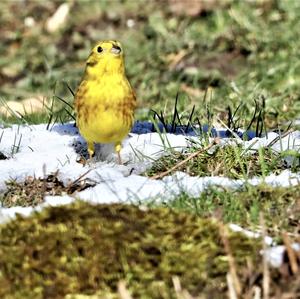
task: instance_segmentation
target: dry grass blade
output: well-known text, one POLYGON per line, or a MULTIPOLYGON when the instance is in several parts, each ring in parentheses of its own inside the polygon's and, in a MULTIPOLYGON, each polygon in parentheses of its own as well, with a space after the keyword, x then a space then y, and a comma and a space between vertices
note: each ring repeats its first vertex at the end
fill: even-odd
POLYGON ((261 288, 257 286, 254 286, 253 290, 254 296, 253 294, 253 299, 261 299, 261 288))
POLYGON ((235 262, 230 246, 228 238, 228 233, 227 229, 224 225, 223 223, 220 223, 219 229, 220 233, 220 236, 224 246, 224 248, 228 258, 229 268, 229 273, 227 276, 227 280, 229 291, 230 297, 228 298, 232 299, 237 298, 241 295, 242 289, 241 284, 238 278, 235 262))
POLYGON ((122 299, 133 299, 133 298, 130 293, 126 287, 126 285, 124 281, 120 281, 118 284, 118 290, 119 298, 122 299))
POLYGON ((73 91, 67 82, 65 82, 66 85, 68 89, 74 98, 75 94, 74 91, 73 91))
POLYGON ((291 243, 287 233, 285 231, 282 235, 283 237, 283 241, 285 245, 289 261, 291 269, 291 270, 294 275, 298 273, 299 269, 297 261, 297 256, 291 245, 291 243))
POLYGON ((172 279, 173 284, 177 299, 197 299, 193 297, 192 297, 187 290, 182 289, 179 277, 177 276, 173 276, 172 279))
POLYGON ((173 284, 175 292, 176 292, 178 298, 178 295, 182 290, 180 281, 178 276, 173 276, 172 279, 173 284))
POLYGON ((265 241, 266 233, 265 223, 263 213, 260 213, 260 223, 262 231, 262 237, 263 253, 264 251, 263 258, 263 299, 268 299, 270 298, 269 293, 270 295, 270 281, 271 281, 269 268, 268 266, 268 262, 265 254, 267 249, 267 245, 265 241))
POLYGON ((229 297, 229 299, 238 299, 235 289, 232 277, 230 273, 227 273, 226 277, 228 289, 229 297))
POLYGON ((218 144, 218 138, 215 138, 209 145, 204 148, 202 148, 199 150, 191 154, 185 159, 182 161, 181 161, 169 169, 163 172, 158 174, 151 177, 149 178, 154 179, 160 179, 164 177, 182 166, 188 162, 190 160, 203 153, 207 151, 213 146, 217 144, 218 144))
POLYGON ((86 176, 92 169, 90 169, 81 175, 67 186, 66 190, 68 194, 72 194, 75 191, 81 191, 88 187, 92 186, 90 183, 85 183, 84 179, 82 182, 82 178, 86 176), (80 183, 83 182, 83 183, 81 186, 80 183))
POLYGON ((221 123, 221 125, 223 125, 236 139, 241 140, 241 139, 235 131, 230 128, 219 118, 217 118, 217 121, 221 123))
POLYGON ((296 130, 293 129, 290 129, 284 133, 283 134, 278 136, 267 145, 267 147, 272 147, 276 142, 285 137, 296 130))

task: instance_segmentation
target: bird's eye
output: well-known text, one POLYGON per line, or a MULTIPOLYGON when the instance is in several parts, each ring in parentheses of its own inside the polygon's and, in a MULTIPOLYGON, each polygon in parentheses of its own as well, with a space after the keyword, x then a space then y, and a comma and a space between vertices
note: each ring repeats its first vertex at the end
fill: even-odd
POLYGON ((99 53, 103 52, 103 48, 100 46, 98 47, 97 48, 97 52, 99 53))

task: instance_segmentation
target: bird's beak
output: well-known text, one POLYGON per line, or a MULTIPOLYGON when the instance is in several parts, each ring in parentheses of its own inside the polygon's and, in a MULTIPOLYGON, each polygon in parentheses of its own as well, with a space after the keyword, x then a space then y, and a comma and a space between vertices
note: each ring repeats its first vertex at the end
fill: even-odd
POLYGON ((113 45, 110 51, 110 52, 114 54, 119 54, 121 52, 121 48, 118 46, 114 44, 113 45))

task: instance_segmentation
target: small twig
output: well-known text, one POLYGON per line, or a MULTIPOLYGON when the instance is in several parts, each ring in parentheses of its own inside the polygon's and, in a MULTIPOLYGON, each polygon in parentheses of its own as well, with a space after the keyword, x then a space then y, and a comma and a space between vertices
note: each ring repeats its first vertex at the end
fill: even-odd
POLYGON ((291 268, 292 272, 294 275, 298 273, 299 269, 297 262, 297 256, 291 245, 291 243, 287 233, 285 231, 282 235, 283 237, 283 241, 285 245, 291 268))
POLYGON ((92 169, 87 170, 85 173, 84 173, 81 175, 76 179, 68 185, 67 190, 67 191, 71 190, 71 188, 77 184, 81 179, 89 173, 92 169))
POLYGON ((260 224, 262 231, 262 237, 263 253, 264 251, 263 258, 263 287, 262 285, 263 291, 263 299, 269 299, 270 287, 270 273, 268 265, 267 256, 266 258, 267 245, 265 241, 266 235, 266 231, 264 218, 263 213, 260 213, 260 224))
POLYGON ((185 159, 182 161, 181 161, 166 171, 163 172, 158 174, 151 177, 149 178, 154 179, 160 179, 164 177, 175 170, 179 168, 185 164, 190 160, 204 152, 205 152, 218 143, 218 139, 216 137, 207 147, 203 148, 191 154, 185 159))

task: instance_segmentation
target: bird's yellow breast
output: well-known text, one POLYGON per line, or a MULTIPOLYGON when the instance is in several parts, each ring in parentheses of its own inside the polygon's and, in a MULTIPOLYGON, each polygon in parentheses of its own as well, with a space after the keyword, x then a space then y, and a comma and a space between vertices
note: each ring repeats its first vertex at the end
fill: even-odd
POLYGON ((80 85, 77 92, 75 106, 77 114, 77 123, 81 134, 88 142, 105 143, 113 143, 122 141, 129 132, 133 123, 133 115, 135 107, 135 96, 126 77, 117 73, 115 74, 107 75, 100 78, 95 78, 87 80, 83 80, 80 85))

